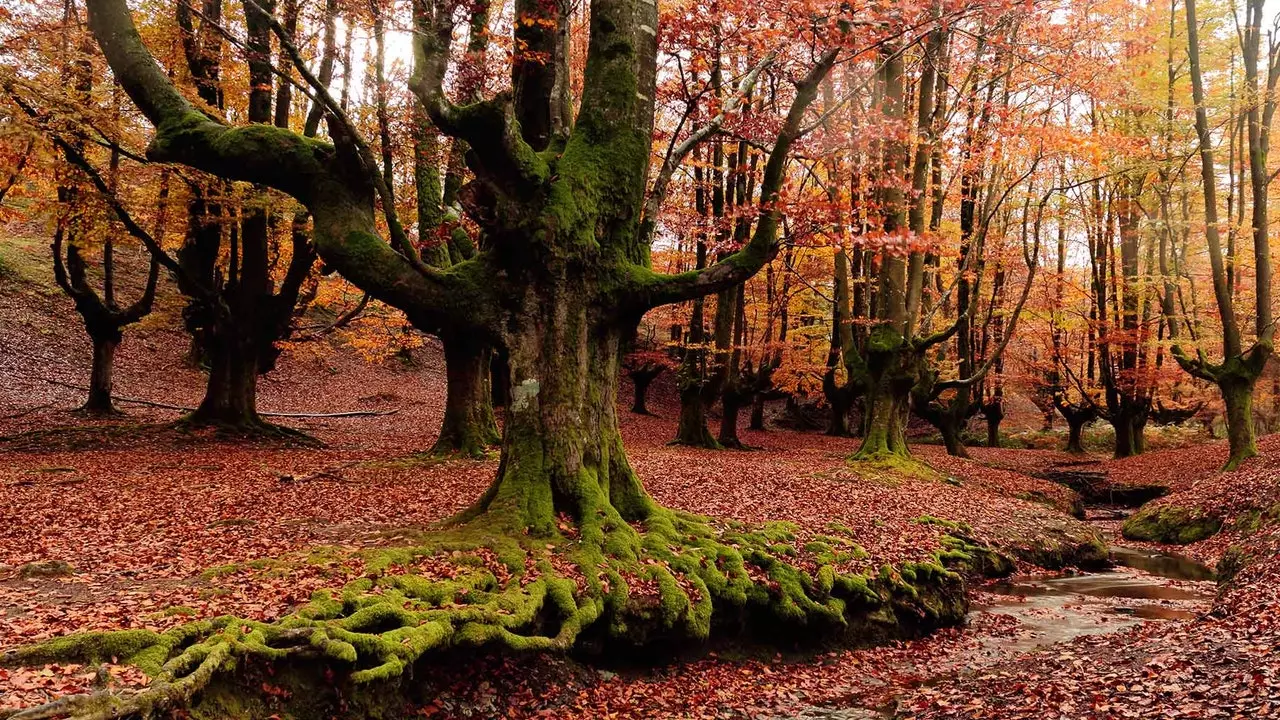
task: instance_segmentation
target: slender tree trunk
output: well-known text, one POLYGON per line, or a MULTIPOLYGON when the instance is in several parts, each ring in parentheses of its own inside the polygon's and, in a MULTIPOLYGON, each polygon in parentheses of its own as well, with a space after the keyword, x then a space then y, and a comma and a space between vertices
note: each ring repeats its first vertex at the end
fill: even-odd
POLYGON ((753 399, 749 423, 749 429, 754 430, 761 431, 765 430, 764 417, 765 402, 764 393, 756 393, 753 399))
POLYGON ((1003 405, 1000 401, 984 404, 983 411, 987 426, 987 447, 994 448, 1000 447, 999 427, 1004 417, 1003 405))
POLYGON ((108 415, 119 413, 113 403, 113 369, 115 354, 120 342, 119 331, 108 335, 93 336, 93 350, 92 367, 87 400, 81 409, 86 413, 108 415))
POLYGON ((848 392, 846 388, 837 388, 834 392, 828 393, 826 398, 829 410, 828 417, 828 422, 825 434, 834 437, 849 437, 851 433, 848 424, 848 418, 851 408, 852 393, 848 392))
POLYGON ((719 444, 724 447, 739 449, 744 447, 738 435, 738 423, 740 410, 742 405, 741 396, 736 389, 722 393, 722 408, 721 423, 718 440, 719 444))
POLYGON ((447 388, 444 417, 437 440, 430 452, 435 455, 462 455, 479 458, 484 456, 490 447, 498 445, 500 438, 491 403, 490 370, 491 350, 483 343, 449 334, 442 337, 445 355, 447 388))

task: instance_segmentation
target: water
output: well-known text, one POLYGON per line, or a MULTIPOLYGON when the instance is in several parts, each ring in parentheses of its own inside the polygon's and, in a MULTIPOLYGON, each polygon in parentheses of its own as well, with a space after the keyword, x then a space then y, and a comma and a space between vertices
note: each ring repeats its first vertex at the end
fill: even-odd
MULTIPOLYGON (((976 648, 938 668, 937 676, 906 683, 903 688, 932 684, 975 667, 990 666, 1022 653, 1087 635, 1117 632, 1147 622, 1194 620, 1208 609, 1216 591, 1213 571, 1189 558, 1122 546, 1112 546, 1111 558, 1117 567, 1107 572, 1030 576, 994 582, 978 588, 971 606, 971 619, 982 613, 1012 616, 1018 621, 1013 635, 980 635, 976 648)), ((810 707, 789 716, 789 720, 868 720, 894 717, 891 708, 857 707, 855 701, 844 707, 810 707)))
POLYGON ((1112 546, 1112 559, 1118 567, 1111 571, 1085 574, 1025 577, 993 583, 984 587, 974 606, 975 611, 1014 616, 1019 622, 1021 631, 1013 638, 1000 638, 1001 651, 1022 652, 1085 635, 1115 632, 1144 621, 1159 620, 1192 620, 1205 610, 1214 597, 1213 571, 1187 558, 1120 546, 1112 546))

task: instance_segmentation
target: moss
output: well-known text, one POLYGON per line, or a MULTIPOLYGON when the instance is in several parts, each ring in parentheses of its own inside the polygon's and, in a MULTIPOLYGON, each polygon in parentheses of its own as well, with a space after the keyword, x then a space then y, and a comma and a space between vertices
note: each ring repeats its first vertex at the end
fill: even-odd
POLYGON ((928 561, 884 567, 875 575, 839 571, 841 564, 867 554, 853 542, 851 529, 838 526, 803 543, 804 552, 820 562, 797 564, 797 527, 787 523, 718 526, 701 517, 652 507, 643 521, 630 525, 604 506, 578 519, 576 532, 546 536, 506 534, 494 516, 416 537, 417 545, 364 552, 366 575, 338 589, 316 591, 305 607, 273 624, 227 617, 192 622, 165 633, 116 633, 76 636, 26 652, 22 660, 116 657, 155 673, 185 674, 216 660, 221 675, 251 659, 295 668, 294 647, 320 657, 353 685, 379 688, 408 674, 419 660, 455 648, 501 649, 518 652, 559 652, 597 648, 612 653, 701 643, 720 631, 764 633, 787 643, 865 642, 913 635, 939 625, 960 622, 964 618, 963 582, 953 568, 980 563, 984 549, 959 537, 928 561), (445 558, 456 572, 447 577, 414 572, 429 557, 434 571, 445 558), (506 570, 492 566, 495 555, 506 570))
POLYGON ((25 579, 68 577, 74 575, 74 568, 69 563, 59 560, 26 563, 19 567, 17 572, 18 578, 25 579))
POLYGON ((152 647, 164 641, 162 635, 146 630, 126 630, 113 632, 91 632, 56 638, 34 645, 19 648, 6 657, 6 663, 36 665, 57 662, 78 662, 88 664, 110 662, 129 662, 137 665, 150 675, 159 670, 158 664, 154 663, 156 653, 150 652, 152 647), (133 663, 135 657, 139 662, 133 663))
POLYGON ((1251 561, 1249 554, 1242 546, 1234 545, 1227 548, 1219 560, 1215 569, 1216 579, 1219 584, 1226 584, 1232 582, 1238 573, 1246 567, 1251 561))
POLYGON ((949 520, 928 515, 923 515, 914 519, 914 522, 923 525, 928 525, 941 527, 950 530, 960 531, 968 533, 972 533, 972 528, 965 523, 949 520))
POLYGON ((1172 544, 1189 544, 1209 538, 1218 533, 1222 527, 1222 519, 1197 510, 1165 505, 1153 507, 1149 506, 1142 509, 1127 519, 1122 527, 1123 536, 1127 539, 1172 544))
POLYGON ((934 553, 934 558, 937 565, 947 569, 985 577, 1001 577, 1012 573, 1016 567, 1010 557, 996 549, 974 541, 965 536, 957 534, 948 534, 941 538, 942 548, 934 553))

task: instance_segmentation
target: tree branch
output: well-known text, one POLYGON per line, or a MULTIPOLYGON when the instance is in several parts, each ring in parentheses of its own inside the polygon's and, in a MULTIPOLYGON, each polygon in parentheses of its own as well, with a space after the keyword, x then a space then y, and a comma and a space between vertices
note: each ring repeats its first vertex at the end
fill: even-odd
POLYGON ((825 52, 797 87, 796 95, 769 156, 761 183, 760 210, 754 234, 743 248, 709 267, 676 275, 663 275, 646 269, 638 272, 640 279, 637 287, 633 288, 640 305, 646 309, 691 299, 727 289, 748 279, 776 255, 778 248, 778 229, 781 213, 778 202, 791 147, 799 135, 806 111, 816 96, 820 84, 835 63, 840 49, 834 48, 825 52))
POLYGON ((641 241, 646 245, 651 244, 657 217, 666 198, 671 181, 682 162, 695 147, 712 134, 719 131, 727 117, 737 111, 743 100, 751 94, 760 75, 777 58, 778 50, 769 53, 742 78, 735 93, 725 104, 718 115, 706 124, 690 133, 686 139, 668 151, 644 207, 641 241))

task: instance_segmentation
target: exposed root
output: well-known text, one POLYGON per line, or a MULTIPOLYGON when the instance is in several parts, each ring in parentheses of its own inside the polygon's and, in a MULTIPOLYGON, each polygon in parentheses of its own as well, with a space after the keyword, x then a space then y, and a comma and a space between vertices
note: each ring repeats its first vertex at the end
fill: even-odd
POLYGON ((960 621, 967 609, 960 570, 993 574, 1011 569, 1008 559, 963 537, 963 527, 940 528, 942 547, 927 561, 874 569, 849 535, 836 526, 829 535, 798 538, 793 527, 783 523, 754 527, 733 523, 720 526, 704 518, 657 508, 645 522, 631 524, 604 517, 574 522, 564 515, 554 536, 538 537, 504 532, 485 514, 463 526, 425 535, 421 546, 374 551, 366 558, 367 574, 339 590, 317 591, 307 605, 271 624, 228 617, 189 623, 164 633, 137 630, 69 636, 7 652, 0 665, 38 665, 53 662, 121 662, 138 667, 152 679, 144 690, 68 696, 15 714, 6 720, 144 718, 166 709, 187 705, 213 680, 251 658, 276 663, 305 656, 345 670, 343 677, 353 686, 398 680, 423 656, 456 648, 504 649, 517 652, 652 648, 706 640, 717 632, 769 637, 789 643, 865 642, 915 634, 960 621))

